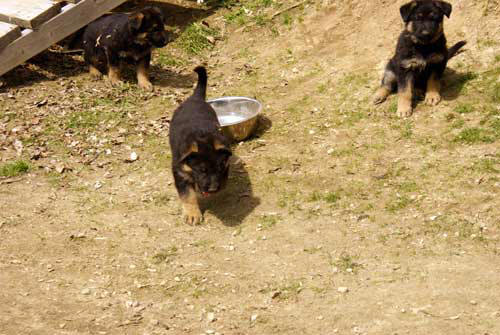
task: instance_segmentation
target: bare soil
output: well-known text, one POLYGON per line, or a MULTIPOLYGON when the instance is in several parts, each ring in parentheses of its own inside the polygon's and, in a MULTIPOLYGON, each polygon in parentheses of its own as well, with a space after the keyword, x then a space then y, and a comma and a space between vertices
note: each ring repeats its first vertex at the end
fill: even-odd
POLYGON ((32 166, 27 174, 0 178, 0 334, 17 334, 453 334, 500 335, 500 92, 500 2, 452 0, 454 10, 444 27, 450 44, 466 38, 468 50, 451 61, 444 80, 443 101, 432 109, 419 102, 412 117, 400 120, 395 114, 395 96, 377 108, 370 103, 385 62, 390 56, 402 26, 398 8, 405 1, 309 1, 282 13, 294 1, 270 1, 271 6, 253 7, 259 0, 218 8, 186 1, 156 1, 170 16, 179 36, 191 24, 203 21, 217 32, 213 46, 196 55, 185 52, 180 39, 155 53, 152 77, 155 93, 142 92, 129 72, 124 86, 111 89, 105 81, 91 81, 80 54, 62 54, 56 47, 6 75, 0 88, 0 166, 21 159, 32 166), (209 97, 233 95, 256 96, 265 106, 256 136, 235 146, 230 179, 226 191, 204 202, 205 222, 197 226, 184 225, 169 166, 168 122, 176 105, 190 94, 195 80, 192 69, 201 62, 209 65, 209 97), (230 15, 239 11, 245 20, 233 22, 230 15), (126 162, 132 152, 139 154, 135 162, 126 162))

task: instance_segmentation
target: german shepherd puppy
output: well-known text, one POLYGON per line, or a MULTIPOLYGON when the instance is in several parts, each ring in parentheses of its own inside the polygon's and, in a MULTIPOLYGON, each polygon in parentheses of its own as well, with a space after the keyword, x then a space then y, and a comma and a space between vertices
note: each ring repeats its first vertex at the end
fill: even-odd
POLYGON ((108 74, 108 78, 113 85, 117 84, 121 81, 120 72, 120 66, 123 61, 134 64, 136 69, 138 84, 141 88, 149 91, 154 88, 149 79, 148 73, 151 57, 151 52, 153 47, 159 48, 164 46, 168 43, 169 37, 164 25, 164 20, 161 10, 156 7, 148 7, 129 15, 120 13, 104 16, 91 23, 84 30, 82 36, 85 61, 89 64, 90 75, 99 78, 103 73, 108 74))
POLYGON ((226 137, 222 134, 219 122, 214 110, 206 101, 207 73, 205 68, 200 66, 194 70, 198 75, 198 82, 193 94, 175 110, 170 126, 169 138, 172 154, 172 169, 176 188, 183 206, 185 220, 190 224, 196 224, 202 221, 202 215, 199 208, 197 197, 197 193, 206 196, 217 192, 224 187, 228 178, 229 168, 229 159, 232 154, 226 137))
POLYGON ((432 0, 415 0, 403 5, 399 10, 405 24, 405 30, 400 34, 395 54, 386 66, 381 86, 377 91, 374 97, 374 103, 378 104, 383 102, 389 94, 397 89, 398 97, 397 115, 401 117, 409 117, 412 113, 412 100, 415 88, 422 88, 425 92, 425 103, 434 106, 441 100, 440 91, 440 81, 449 59, 456 55, 466 42, 460 41, 448 50, 443 28, 443 16, 449 17, 452 10, 452 5, 444 1, 432 0))

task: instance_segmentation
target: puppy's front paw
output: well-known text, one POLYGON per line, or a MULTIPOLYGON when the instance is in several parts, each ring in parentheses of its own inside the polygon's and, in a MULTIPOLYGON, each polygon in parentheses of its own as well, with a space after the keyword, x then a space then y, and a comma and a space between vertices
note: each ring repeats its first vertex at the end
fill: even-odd
POLYGON ((201 223, 203 219, 201 212, 199 208, 195 208, 192 206, 188 206, 190 207, 184 207, 184 219, 187 224, 192 225, 196 225, 201 223))
POLYGON ((425 60, 421 58, 417 57, 409 59, 407 59, 402 61, 402 63, 401 63, 403 68, 413 70, 420 70, 424 68, 425 68, 426 64, 425 60))
POLYGON ((404 105, 406 106, 398 106, 397 113, 398 116, 403 118, 411 116, 412 112, 412 110, 411 106, 410 106, 404 105))
POLYGON ((387 88, 383 87, 382 87, 378 89, 373 98, 373 103, 377 105, 385 101, 390 92, 387 88))
POLYGON ((123 83, 119 77, 112 76, 108 76, 108 80, 111 85, 112 86, 114 87, 119 86, 123 83))
POLYGON ((139 87, 146 91, 153 91, 153 87, 152 83, 148 80, 139 80, 138 83, 139 87))
POLYGON ((438 104, 440 102, 441 98, 440 94, 438 92, 434 92, 430 91, 431 92, 427 92, 425 96, 425 102, 427 105, 434 106, 438 104))
POLYGON ((89 73, 91 77, 93 80, 97 80, 101 78, 102 77, 102 73, 95 67, 91 65, 89 68, 89 73))

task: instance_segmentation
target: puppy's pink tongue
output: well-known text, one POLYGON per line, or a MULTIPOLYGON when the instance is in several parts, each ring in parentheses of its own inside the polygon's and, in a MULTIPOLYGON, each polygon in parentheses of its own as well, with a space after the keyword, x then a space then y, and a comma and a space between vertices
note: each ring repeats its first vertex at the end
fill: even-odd
POLYGON ((207 192, 202 192, 202 196, 204 197, 208 197, 210 194, 207 192))

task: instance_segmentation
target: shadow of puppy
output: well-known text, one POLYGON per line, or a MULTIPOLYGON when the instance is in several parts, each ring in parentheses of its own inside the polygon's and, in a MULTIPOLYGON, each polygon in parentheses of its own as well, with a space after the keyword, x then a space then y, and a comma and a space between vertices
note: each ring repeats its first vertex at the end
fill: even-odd
POLYGON ((202 210, 207 209, 207 212, 212 214, 221 221, 226 226, 232 227, 240 225, 244 220, 260 203, 260 199, 254 196, 251 181, 248 172, 245 167, 245 163, 237 156, 233 156, 230 161, 230 172, 228 182, 226 188, 221 192, 209 198, 200 200, 200 206, 202 210))

